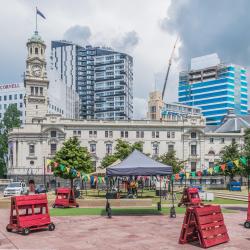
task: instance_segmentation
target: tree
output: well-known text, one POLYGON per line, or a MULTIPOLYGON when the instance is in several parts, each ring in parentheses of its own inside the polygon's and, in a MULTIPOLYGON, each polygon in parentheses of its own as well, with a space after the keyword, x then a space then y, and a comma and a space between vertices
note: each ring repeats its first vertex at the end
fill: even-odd
POLYGON ((105 168, 109 166, 115 162, 117 161, 117 159, 115 155, 111 154, 112 155, 106 155, 103 159, 101 163, 102 168, 105 168))
POLYGON ((117 159, 123 160, 136 149, 142 152, 143 148, 143 143, 141 142, 135 142, 134 144, 130 144, 129 142, 119 139, 118 138, 117 143, 115 149, 115 155, 117 159))
POLYGON ((243 152, 244 158, 245 156, 247 160, 246 164, 243 164, 243 176, 249 176, 250 174, 250 128, 246 129, 245 128, 244 135, 244 143, 243 152))
POLYGON ((80 143, 77 137, 73 137, 64 142, 62 147, 58 152, 57 150, 56 154, 51 162, 52 170, 55 176, 57 176, 66 179, 70 179, 71 181, 71 188, 73 188, 73 181, 76 177, 80 177, 79 173, 83 172, 84 173, 89 173, 93 171, 93 164, 91 158, 91 156, 86 147, 84 147, 80 146, 80 143))
POLYGON ((11 129, 20 127, 21 123, 20 119, 21 113, 17 108, 18 107, 14 104, 10 104, 8 107, 0 124, 0 177, 4 177, 6 172, 7 159, 8 151, 8 133, 9 133, 11 129))
POLYGON ((227 167, 224 172, 225 176, 230 176, 230 180, 233 180, 234 176, 238 174, 242 174, 242 169, 234 165, 233 161, 238 160, 240 159, 241 153, 239 149, 239 145, 235 142, 233 142, 229 145, 226 145, 220 153, 221 163, 225 163, 232 162, 232 167, 227 167))
POLYGON ((126 141, 119 139, 118 138, 117 143, 115 149, 115 153, 111 155, 106 155, 103 159, 101 163, 101 165, 104 169, 105 168, 109 166, 117 160, 119 160, 117 159, 123 160, 136 149, 142 152, 143 150, 143 142, 136 142, 133 144, 130 143, 126 141))
POLYGON ((173 173, 176 174, 180 172, 180 171, 184 166, 185 161, 180 161, 176 156, 176 152, 173 150, 170 151, 160 156, 157 160, 164 164, 168 165, 173 167, 173 173))

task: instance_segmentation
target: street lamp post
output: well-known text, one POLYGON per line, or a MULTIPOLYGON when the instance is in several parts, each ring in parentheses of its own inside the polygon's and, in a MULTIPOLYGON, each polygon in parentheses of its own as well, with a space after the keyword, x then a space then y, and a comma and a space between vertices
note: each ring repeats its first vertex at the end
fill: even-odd
POLYGON ((44 155, 43 160, 43 175, 44 185, 46 188, 46 165, 45 167, 46 163, 45 165, 46 160, 45 162, 46 159, 44 155))

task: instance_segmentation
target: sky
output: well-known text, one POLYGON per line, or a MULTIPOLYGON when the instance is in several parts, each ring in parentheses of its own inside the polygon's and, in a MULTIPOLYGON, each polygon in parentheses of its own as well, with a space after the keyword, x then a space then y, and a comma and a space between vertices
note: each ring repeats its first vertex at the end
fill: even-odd
POLYGON ((166 90, 165 101, 177 101, 178 75, 179 71, 187 69, 191 57, 199 56, 216 52, 224 61, 240 64, 248 68, 250 64, 250 39, 249 26, 250 16, 248 12, 250 8, 250 1, 246 0, 152 0, 10 0, 0 0, 0 28, 1 32, 0 47, 0 83, 22 81, 22 75, 25 69, 26 49, 26 43, 33 33, 35 28, 35 6, 46 16, 46 21, 39 17, 38 28, 40 34, 47 44, 47 54, 49 59, 50 44, 51 40, 66 39, 85 45, 89 44, 101 46, 110 46, 117 50, 128 53, 134 57, 134 118, 144 118, 147 110, 147 100, 149 92, 155 89, 162 90, 164 78, 168 65, 169 58, 176 38, 180 37, 177 45, 166 90))

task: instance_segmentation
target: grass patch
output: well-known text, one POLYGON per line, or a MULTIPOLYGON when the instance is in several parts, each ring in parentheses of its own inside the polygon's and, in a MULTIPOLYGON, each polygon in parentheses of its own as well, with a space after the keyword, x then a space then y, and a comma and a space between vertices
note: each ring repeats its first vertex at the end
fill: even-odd
MULTIPOLYGON (((50 209, 50 215, 53 216, 84 216, 93 215, 106 216, 106 212, 105 209, 101 208, 60 208, 56 208, 54 209, 50 209)), ((170 208, 162 208, 162 211, 159 211, 155 208, 112 208, 112 215, 139 215, 137 216, 144 215, 169 215, 170 213, 170 208)), ((186 208, 182 207, 181 208, 177 207, 175 207, 177 215, 178 214, 184 214, 186 210, 186 208)), ((221 210, 225 213, 235 213, 235 211, 227 209, 223 209, 221 210)))
MULTIPOLYGON (((156 205, 159 201, 159 197, 157 196, 155 196, 155 190, 144 190, 142 194, 141 193, 141 192, 138 193, 138 197, 139 199, 148 198, 152 199, 152 203, 156 205)), ((248 202, 246 201, 242 201, 229 199, 219 198, 215 198, 214 201, 208 202, 203 202, 206 204, 245 204, 248 202)), ((88 190, 87 192, 87 196, 84 195, 84 199, 101 199, 105 198, 105 194, 106 194, 104 191, 100 192, 99 196, 97 195, 97 191, 95 190, 88 190)), ((165 200, 163 196, 162 198, 162 204, 171 204, 171 198, 170 196, 170 200, 165 200)), ((177 204, 181 198, 182 194, 178 193, 176 193, 177 201, 175 201, 175 204, 177 204)), ((126 195, 126 193, 123 193, 123 195, 126 195)))

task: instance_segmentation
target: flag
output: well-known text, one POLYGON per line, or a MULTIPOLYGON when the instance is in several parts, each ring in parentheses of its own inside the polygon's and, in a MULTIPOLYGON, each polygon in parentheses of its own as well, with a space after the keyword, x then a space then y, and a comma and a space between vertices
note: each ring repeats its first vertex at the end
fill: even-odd
POLYGON ((247 159, 244 157, 240 157, 240 161, 245 167, 247 164, 247 159))
POLYGON ((40 12, 36 7, 36 14, 41 16, 42 18, 46 19, 46 18, 42 12, 40 12))
POLYGON ((217 173, 219 172, 220 168, 217 164, 214 168, 214 172, 217 173))
POLYGON ((175 174, 175 180, 177 180, 177 182, 180 178, 179 174, 175 174))
POLYGON ((221 164, 221 166, 220 166, 222 171, 224 172, 226 168, 226 164, 221 164))
POLYGON ((239 168, 240 167, 239 162, 239 160, 234 160, 233 162, 236 166, 237 167, 239 168))
POLYGON ((213 168, 209 168, 208 171, 212 176, 213 170, 214 172, 213 168))

